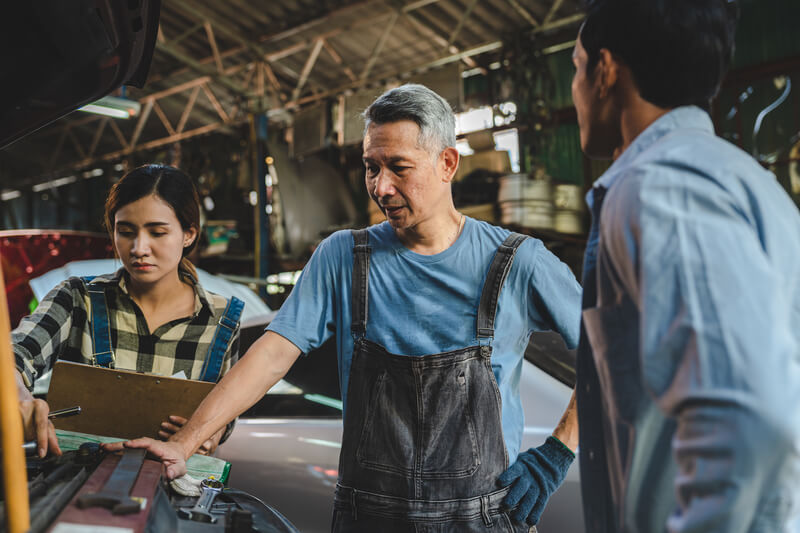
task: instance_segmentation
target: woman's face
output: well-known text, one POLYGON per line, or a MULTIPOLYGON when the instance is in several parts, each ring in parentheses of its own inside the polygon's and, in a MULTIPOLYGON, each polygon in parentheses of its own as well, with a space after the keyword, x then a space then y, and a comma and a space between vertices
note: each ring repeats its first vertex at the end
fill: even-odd
POLYGON ((177 269, 182 257, 183 249, 194 241, 197 233, 195 227, 185 232, 171 206, 158 196, 150 195, 122 207, 116 212, 114 220, 114 243, 116 251, 132 281, 139 284, 152 285, 177 273, 177 269))

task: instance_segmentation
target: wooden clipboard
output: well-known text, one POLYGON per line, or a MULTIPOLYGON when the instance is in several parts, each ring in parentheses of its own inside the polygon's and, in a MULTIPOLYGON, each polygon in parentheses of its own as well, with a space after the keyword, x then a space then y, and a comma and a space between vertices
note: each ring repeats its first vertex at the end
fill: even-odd
POLYGON ((160 376, 124 370, 117 370, 57 360, 54 366, 47 401, 51 411, 79 405, 82 410, 80 415, 53 419, 54 426, 58 429, 129 439, 146 436, 156 438, 161 423, 171 415, 179 415, 188 419, 215 384, 206 382, 160 376))

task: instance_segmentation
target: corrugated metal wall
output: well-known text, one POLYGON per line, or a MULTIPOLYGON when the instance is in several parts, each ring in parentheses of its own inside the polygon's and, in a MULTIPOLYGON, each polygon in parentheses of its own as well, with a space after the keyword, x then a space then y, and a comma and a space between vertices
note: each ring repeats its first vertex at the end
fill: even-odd
POLYGON ((798 25, 800 21, 800 2, 796 0, 739 0, 740 18, 737 28, 736 49, 733 68, 738 68, 800 55, 800 38, 798 38, 798 25))

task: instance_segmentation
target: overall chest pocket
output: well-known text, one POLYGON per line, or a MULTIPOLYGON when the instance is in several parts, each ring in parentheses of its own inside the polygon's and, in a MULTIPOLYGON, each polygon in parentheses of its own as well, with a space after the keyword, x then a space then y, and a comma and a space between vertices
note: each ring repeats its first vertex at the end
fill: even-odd
POLYGON ((369 396, 365 420, 356 455, 362 467, 424 479, 453 479, 471 476, 477 469, 480 461, 473 410, 470 400, 471 377, 475 366, 462 362, 416 371, 410 380, 396 379, 384 370, 375 381, 369 396))

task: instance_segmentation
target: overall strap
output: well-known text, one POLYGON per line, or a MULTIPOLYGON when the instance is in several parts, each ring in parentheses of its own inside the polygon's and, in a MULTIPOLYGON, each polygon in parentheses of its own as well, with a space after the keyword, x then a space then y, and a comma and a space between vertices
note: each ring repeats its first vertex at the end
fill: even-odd
POLYGON ((366 332, 368 309, 368 279, 371 248, 368 244, 368 234, 367 229, 351 230, 354 241, 353 256, 351 307, 351 332, 357 337, 363 337, 366 332))
POLYGON ((527 236, 512 232, 498 248, 488 272, 482 292, 478 309, 477 324, 477 338, 492 338, 494 334, 494 325, 499 295, 513 263, 514 257, 518 248, 525 240, 527 236))
POLYGON ((113 354, 111 346, 110 323, 108 313, 105 290, 104 285, 93 285, 90 283, 94 278, 94 276, 87 276, 81 278, 86 286, 89 295, 91 306, 92 339, 93 349, 93 353, 92 358, 95 365, 110 368, 113 362, 113 354))
POLYGON ((219 379, 224 357, 239 321, 244 305, 243 301, 235 297, 231 297, 218 323, 213 340, 209 348, 199 379, 203 381, 214 383, 219 379))

